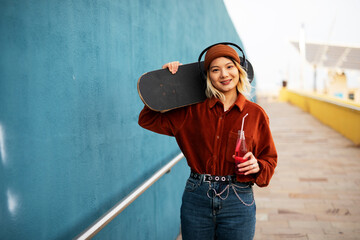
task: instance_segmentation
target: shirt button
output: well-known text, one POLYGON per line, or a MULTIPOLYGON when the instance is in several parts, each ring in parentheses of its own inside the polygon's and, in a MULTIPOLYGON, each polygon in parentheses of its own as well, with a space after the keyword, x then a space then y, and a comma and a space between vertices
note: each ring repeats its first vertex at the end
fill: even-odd
POLYGON ((219 136, 217 136, 217 139, 219 139, 219 136))

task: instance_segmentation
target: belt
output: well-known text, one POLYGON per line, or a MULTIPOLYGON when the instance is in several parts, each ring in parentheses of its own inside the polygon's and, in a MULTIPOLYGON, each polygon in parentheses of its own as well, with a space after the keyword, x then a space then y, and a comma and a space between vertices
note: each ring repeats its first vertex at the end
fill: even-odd
POLYGON ((235 182, 236 180, 236 176, 233 175, 221 176, 206 174, 202 174, 191 172, 190 175, 190 177, 197 180, 201 180, 201 179, 205 182, 235 182))

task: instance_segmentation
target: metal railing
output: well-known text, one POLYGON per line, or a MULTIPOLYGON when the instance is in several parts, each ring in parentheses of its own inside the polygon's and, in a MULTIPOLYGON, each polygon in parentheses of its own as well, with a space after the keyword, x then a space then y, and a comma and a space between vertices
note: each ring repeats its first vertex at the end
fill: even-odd
POLYGON ((184 156, 182 152, 173 159, 163 167, 159 170, 147 180, 128 195, 95 222, 84 231, 76 237, 74 239, 78 240, 89 239, 93 237, 127 207, 144 192, 153 184, 166 173, 168 173, 174 165, 178 163, 184 156))

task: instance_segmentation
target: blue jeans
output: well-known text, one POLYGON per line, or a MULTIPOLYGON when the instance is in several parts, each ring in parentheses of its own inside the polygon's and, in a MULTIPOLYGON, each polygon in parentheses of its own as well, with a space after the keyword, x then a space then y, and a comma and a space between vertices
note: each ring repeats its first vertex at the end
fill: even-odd
POLYGON ((253 239, 255 231, 256 216, 256 207, 253 194, 252 185, 248 183, 238 183, 203 182, 203 178, 199 180, 190 177, 187 181, 182 199, 181 214, 181 228, 183 240, 210 240, 214 239, 221 240, 229 239, 234 240, 249 240, 253 239))

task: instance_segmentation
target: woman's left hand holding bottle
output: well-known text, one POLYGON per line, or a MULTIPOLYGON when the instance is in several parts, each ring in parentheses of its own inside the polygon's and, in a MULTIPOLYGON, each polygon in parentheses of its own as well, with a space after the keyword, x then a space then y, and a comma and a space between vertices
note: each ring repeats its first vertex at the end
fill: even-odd
MULTIPOLYGON (((243 157, 244 159, 248 159, 248 160, 244 162, 237 165, 238 171, 244 173, 244 175, 247 175, 257 173, 260 171, 260 168, 257 160, 253 154, 252 152, 247 152, 243 157)), ((234 158, 236 157, 234 156, 233 156, 234 158)))

